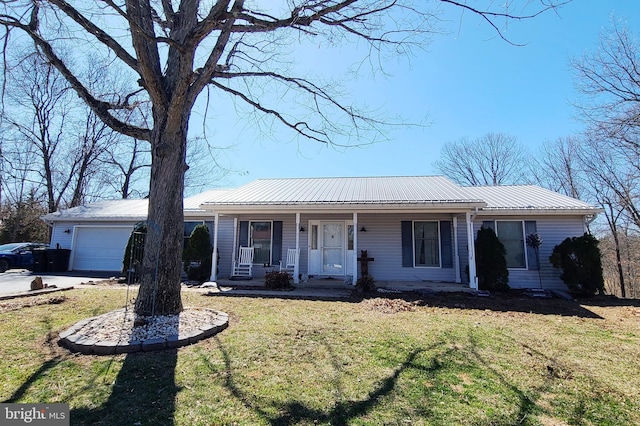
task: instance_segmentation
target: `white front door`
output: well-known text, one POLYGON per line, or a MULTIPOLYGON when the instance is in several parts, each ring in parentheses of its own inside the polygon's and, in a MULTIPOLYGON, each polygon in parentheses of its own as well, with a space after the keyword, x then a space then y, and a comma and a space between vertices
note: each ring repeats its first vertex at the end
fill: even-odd
POLYGON ((321 223, 320 244, 322 260, 322 275, 345 275, 346 271, 345 266, 344 243, 345 239, 344 232, 344 223, 340 222, 335 222, 331 223, 321 223))
POLYGON ((348 273, 347 252, 347 244, 346 223, 343 221, 338 222, 334 221, 311 221, 309 229, 309 275, 344 276, 348 273))

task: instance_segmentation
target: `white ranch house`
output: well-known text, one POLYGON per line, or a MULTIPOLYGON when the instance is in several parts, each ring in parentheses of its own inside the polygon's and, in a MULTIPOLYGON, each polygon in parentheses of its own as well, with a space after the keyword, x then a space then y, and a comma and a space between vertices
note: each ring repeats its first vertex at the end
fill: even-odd
MULTIPOLYGON (((296 178, 286 179, 260 179, 235 189, 208 191, 184 200, 185 238, 197 223, 206 223, 210 230, 215 255, 211 276, 212 281, 230 279, 241 247, 253 247, 252 277, 259 278, 286 259, 289 249, 297 249, 298 256, 293 275, 295 283, 315 278, 331 278, 354 284, 360 272, 358 257, 364 249, 373 260, 367 268, 379 286, 392 286, 399 283, 451 283, 477 288, 473 244, 476 232, 482 226, 491 226, 506 246, 510 287, 515 288, 539 287, 539 273, 545 289, 562 289, 566 286, 548 260, 554 246, 568 237, 579 236, 586 232, 587 224, 602 210, 581 201, 535 186, 462 187, 441 176, 417 176, 411 177, 296 178), (543 241, 538 258, 525 241, 530 233, 538 233, 543 241)), ((114 200, 55 212, 42 217, 52 228, 51 246, 70 249, 69 269, 79 271, 117 271, 122 269, 122 258, 128 238, 135 224, 146 219, 147 200, 114 200)))

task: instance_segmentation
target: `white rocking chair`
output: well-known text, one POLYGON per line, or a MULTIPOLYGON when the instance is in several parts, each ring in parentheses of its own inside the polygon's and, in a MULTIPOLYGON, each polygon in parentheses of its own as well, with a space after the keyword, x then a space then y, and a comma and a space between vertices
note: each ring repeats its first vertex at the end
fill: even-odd
POLYGON ((254 253, 254 247, 240 247, 238 257, 234 265, 233 272, 233 277, 241 277, 252 278, 252 272, 254 253))
POLYGON ((294 273, 298 263, 299 257, 299 249, 291 249, 291 248, 287 250, 287 255, 285 263, 281 259, 280 264, 280 272, 284 271, 294 273))

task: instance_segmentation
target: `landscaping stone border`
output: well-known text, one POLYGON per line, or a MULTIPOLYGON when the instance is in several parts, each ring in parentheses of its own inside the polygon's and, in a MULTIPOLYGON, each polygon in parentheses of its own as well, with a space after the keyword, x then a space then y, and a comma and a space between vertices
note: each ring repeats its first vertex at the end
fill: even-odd
POLYGON ((89 335, 82 334, 80 330, 91 322, 97 320, 100 316, 88 318, 80 321, 59 334, 59 344, 74 352, 96 355, 108 355, 139 352, 145 352, 176 348, 192 344, 216 334, 227 328, 229 319, 227 313, 199 307, 218 314, 216 318, 212 323, 203 323, 194 328, 183 333, 169 335, 165 337, 157 337, 144 340, 125 341, 97 340, 89 335))

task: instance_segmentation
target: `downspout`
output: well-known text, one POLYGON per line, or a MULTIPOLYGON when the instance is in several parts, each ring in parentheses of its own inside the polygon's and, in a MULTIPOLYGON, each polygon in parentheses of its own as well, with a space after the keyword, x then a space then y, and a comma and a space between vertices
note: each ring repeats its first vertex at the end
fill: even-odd
POLYGON ((584 231, 590 233, 590 229, 589 225, 596 219, 598 215, 596 214, 592 214, 588 215, 585 215, 583 219, 584 223, 585 229, 584 231))

